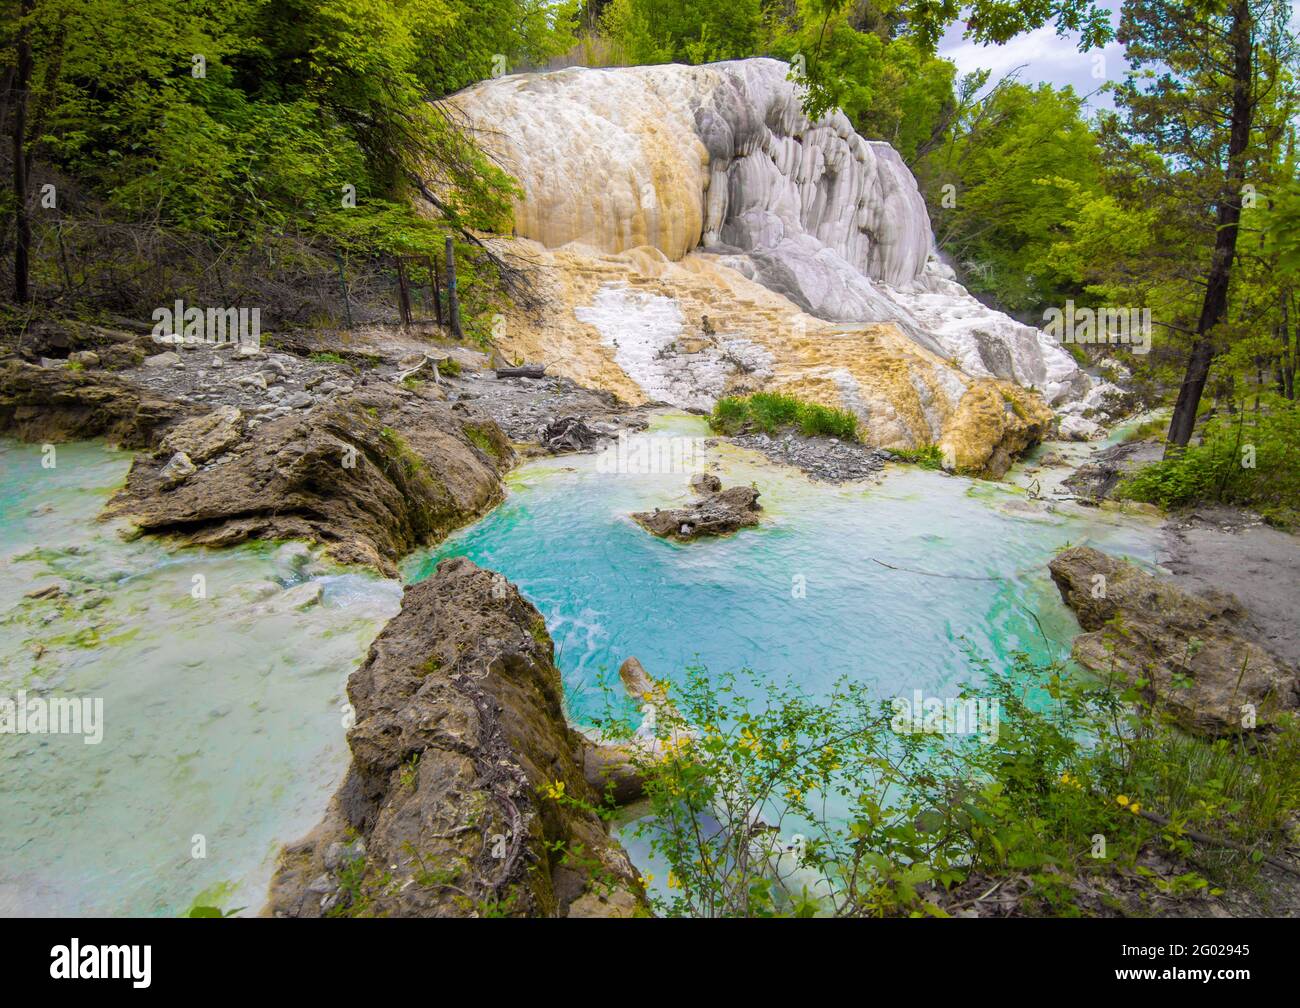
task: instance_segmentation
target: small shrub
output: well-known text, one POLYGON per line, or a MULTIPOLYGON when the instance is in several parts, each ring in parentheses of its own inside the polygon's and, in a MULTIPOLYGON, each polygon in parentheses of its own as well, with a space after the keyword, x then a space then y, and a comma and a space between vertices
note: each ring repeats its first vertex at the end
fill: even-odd
POLYGON ((914 449, 891 449, 894 456, 901 461, 917 465, 924 469, 937 470, 943 468, 943 455, 938 445, 930 444, 914 449))

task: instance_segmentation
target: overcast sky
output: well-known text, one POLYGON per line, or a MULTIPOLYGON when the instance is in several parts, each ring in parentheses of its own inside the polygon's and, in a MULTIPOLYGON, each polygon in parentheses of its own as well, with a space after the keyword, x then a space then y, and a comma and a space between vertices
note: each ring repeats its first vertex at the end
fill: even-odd
MULTIPOLYGON (((1018 78, 1027 85, 1046 81, 1058 87, 1071 84, 1078 95, 1089 95, 1107 80, 1120 81, 1124 72, 1123 47, 1114 41, 1103 49, 1081 53, 1078 48, 1078 34, 1072 32, 1059 38, 1051 25, 1014 38, 1005 45, 981 46, 963 38, 965 23, 960 21, 950 28, 940 43, 939 53, 954 62, 962 74, 983 68, 992 70, 990 81, 995 82, 1005 74, 1023 65, 1018 78)), ((1090 107, 1113 107, 1109 94, 1096 94, 1089 101, 1090 107)), ((1117 28, 1119 3, 1111 1, 1101 4, 1111 10, 1112 25, 1117 28)))

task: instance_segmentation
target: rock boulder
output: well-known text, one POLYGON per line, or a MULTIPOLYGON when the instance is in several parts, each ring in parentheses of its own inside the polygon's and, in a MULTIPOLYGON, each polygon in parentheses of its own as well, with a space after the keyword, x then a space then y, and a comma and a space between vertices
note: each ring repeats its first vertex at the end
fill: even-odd
POLYGON ((433 577, 406 588, 401 611, 384 629, 347 685, 356 720, 348 735, 353 761, 321 824, 307 838, 283 849, 264 913, 276 916, 628 916, 644 912, 644 898, 636 871, 599 816, 588 808, 598 800, 583 776, 584 740, 567 725, 552 644, 539 613, 498 575, 461 557, 441 561, 433 577))
POLYGON ((1281 712, 1300 708, 1300 680, 1294 670, 1245 637, 1246 614, 1233 596, 1213 591, 1197 596, 1144 572, 1132 564, 1088 547, 1072 547, 1057 555, 1050 563, 1050 572, 1066 604, 1073 609, 1084 632, 1074 640, 1072 656, 1080 664, 1100 674, 1117 673, 1129 682, 1144 681, 1146 694, 1187 730, 1216 737, 1250 727, 1251 714, 1256 726, 1265 727, 1281 712))
POLYGON ((704 495, 687 507, 634 513, 630 516, 646 530, 659 537, 687 541, 704 536, 726 535, 745 527, 755 526, 759 523, 758 512, 762 509, 758 502, 759 492, 751 487, 737 486, 704 495))

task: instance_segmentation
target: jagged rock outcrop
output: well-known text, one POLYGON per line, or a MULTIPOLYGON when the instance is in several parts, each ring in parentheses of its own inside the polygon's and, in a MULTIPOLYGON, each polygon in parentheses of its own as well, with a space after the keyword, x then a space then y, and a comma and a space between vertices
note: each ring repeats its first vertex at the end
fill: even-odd
POLYGON ((556 419, 540 427, 537 436, 538 443, 544 448, 554 453, 586 451, 594 447, 600 439, 600 434, 587 425, 581 418, 569 416, 556 419))
POLYGON ((225 409, 181 425, 164 439, 164 446, 195 443, 205 450, 219 442, 228 446, 178 480, 166 446, 158 457, 137 457, 123 491, 110 504, 109 513, 127 518, 141 532, 176 535, 186 544, 224 546, 250 539, 305 538, 322 543, 338 562, 367 564, 395 577, 397 561, 417 546, 433 542, 495 505, 504 495, 499 476, 514 457, 508 441, 492 421, 461 404, 456 405, 377 383, 325 402, 307 411, 276 418, 235 439, 239 418, 225 409))
POLYGON ((1136 441, 1117 444, 1097 454, 1093 460, 1081 466, 1062 482, 1062 486, 1074 492, 1083 502, 1098 502, 1108 498, 1122 480, 1144 466, 1161 460, 1165 446, 1158 441, 1136 441))
POLYGON ((1245 613, 1235 597, 1217 591, 1194 595, 1144 572, 1132 564, 1088 547, 1073 547, 1058 554, 1050 563, 1051 576, 1085 632, 1074 640, 1072 655, 1077 662, 1100 674, 1116 674, 1129 682, 1146 681, 1146 693, 1188 730, 1209 735, 1232 734, 1252 726, 1267 727, 1280 712, 1300 708, 1300 679, 1294 670, 1245 637, 1245 613))
POLYGON ((705 487, 701 487, 705 492, 702 497, 686 507, 633 513, 631 517, 646 530, 659 537, 687 541, 702 537, 726 535, 745 527, 758 525, 761 507, 758 503, 759 492, 751 487, 737 486, 712 492, 705 487))
POLYGON ((386 626, 347 685, 356 720, 348 735, 353 761, 321 824, 307 838, 283 849, 264 913, 277 916, 631 916, 645 911, 644 896, 635 870, 589 805, 600 800, 584 779, 585 741, 565 723, 560 677, 542 617, 504 578, 463 558, 444 559, 431 579, 406 587, 401 612, 386 626))
MULTIPOLYGON (((1047 333, 988 308, 969 294, 935 252, 926 209, 912 175, 889 144, 862 139, 838 110, 813 123, 802 113, 802 93, 784 62, 748 59, 692 67, 676 65, 562 71, 504 77, 473 86, 452 99, 479 141, 519 179, 523 194, 514 207, 518 244, 529 259, 546 265, 549 310, 538 319, 517 313, 506 328, 502 345, 510 357, 543 360, 579 381, 610 389, 631 402, 657 400, 704 410, 722 395, 773 387, 854 411, 873 446, 904 448, 937 443, 962 423, 967 392, 999 379, 1034 389, 1062 414, 1062 427, 1071 436, 1095 435, 1106 386, 1094 383, 1047 333)), ((994 434, 971 454, 992 456, 999 438, 994 434)), ((957 439, 973 444, 978 433, 967 428, 957 439)))
POLYGON ((151 448, 162 431, 194 412, 190 406, 157 395, 104 372, 89 373, 62 367, 43 367, 12 358, 0 363, 0 433, 30 442, 59 442, 102 437, 127 449, 151 448))
POLYGON ((994 479, 1002 477, 1020 455, 1049 436, 1053 422, 1053 414, 1039 397, 1009 381, 983 383, 971 388, 959 403, 955 417, 939 442, 940 450, 958 472, 994 479))

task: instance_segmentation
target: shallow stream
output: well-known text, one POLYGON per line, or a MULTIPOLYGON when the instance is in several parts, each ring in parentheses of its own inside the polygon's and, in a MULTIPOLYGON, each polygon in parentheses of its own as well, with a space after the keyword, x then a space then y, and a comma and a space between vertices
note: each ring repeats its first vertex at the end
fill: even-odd
MULTIPOLYGON (((129 468, 130 456, 96 444, 60 445, 52 469, 38 447, 0 441, 0 698, 69 696, 102 700, 102 742, 86 744, 86 734, 0 734, 0 914, 180 914, 196 902, 258 910, 277 849, 315 824, 346 766, 344 683, 400 600, 399 583, 323 565, 298 550, 256 545, 221 551, 172 549, 155 539, 124 540, 119 526, 95 519, 129 468), (285 592, 319 581, 321 600, 298 610, 285 592), (53 584, 59 591, 38 599, 26 595, 53 584)), ((404 566, 408 580, 427 576, 441 557, 464 554, 507 575, 542 612, 555 639, 572 718, 582 724, 605 710, 599 682, 632 654, 656 677, 674 678, 690 665, 754 671, 816 692, 847 675, 879 695, 954 695, 973 675, 964 646, 994 660, 1018 649, 1042 655, 1065 646, 1077 627, 1047 575, 1046 560, 1066 543, 1087 543, 1149 564, 1158 538, 1152 519, 1035 500, 1014 484, 983 483, 898 465, 876 481, 840 486, 817 484, 730 445, 704 446, 709 431, 699 418, 667 413, 647 435, 603 456, 570 456, 531 462, 509 475, 510 495, 495 511, 404 566), (654 539, 628 519, 629 512, 685 503, 692 452, 730 484, 755 483, 762 493, 763 523, 727 539, 680 544, 654 539)))

